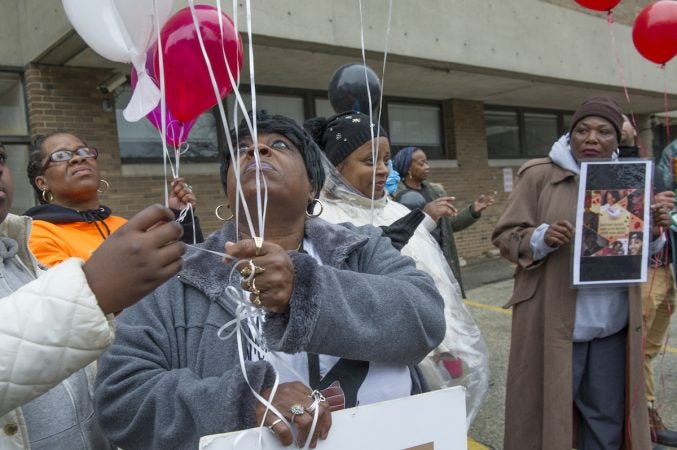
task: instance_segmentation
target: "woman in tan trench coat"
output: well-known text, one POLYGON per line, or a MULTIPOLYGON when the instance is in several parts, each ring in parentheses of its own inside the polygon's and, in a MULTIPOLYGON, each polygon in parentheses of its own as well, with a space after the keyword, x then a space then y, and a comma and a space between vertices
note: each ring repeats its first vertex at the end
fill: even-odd
MULTIPOLYGON (((513 295, 505 307, 513 307, 511 346, 507 381, 504 450, 540 449, 547 450, 568 450, 575 446, 575 434, 579 449, 598 448, 617 448, 640 450, 651 448, 642 366, 642 315, 639 287, 619 288, 608 302, 595 303, 598 299, 581 289, 572 289, 570 279, 571 241, 575 219, 578 188, 578 163, 580 159, 610 158, 617 148, 623 116, 614 100, 598 97, 586 100, 572 118, 571 143, 567 134, 554 144, 549 157, 530 161, 519 170, 517 182, 491 238, 504 257, 517 264, 513 295), (593 328, 587 323, 585 329, 580 322, 601 317, 602 329, 589 340, 598 342, 616 338, 618 372, 605 377, 588 391, 577 390, 576 403, 574 397, 574 348, 593 328), (618 411, 620 416, 611 426, 602 425, 607 436, 600 437, 595 422, 594 414, 580 414, 588 400, 586 392, 594 392, 613 384, 614 380, 619 387, 614 395, 602 396, 601 416, 618 411), (582 316, 587 305, 596 308, 608 303, 610 311, 582 316), (574 433, 574 420, 579 424, 574 433)), ((667 220, 667 214, 662 210, 655 210, 654 219, 667 220)), ((592 371, 587 364, 594 365, 589 356, 581 371, 592 371)), ((661 238, 651 245, 660 249, 661 238)), ((606 288, 603 296, 611 296, 606 288)))

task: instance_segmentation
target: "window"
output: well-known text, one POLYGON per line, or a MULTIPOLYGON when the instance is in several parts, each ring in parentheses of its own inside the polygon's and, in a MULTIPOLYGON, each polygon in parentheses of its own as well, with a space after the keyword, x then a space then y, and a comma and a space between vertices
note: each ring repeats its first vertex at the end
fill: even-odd
POLYGON ((557 111, 530 110, 522 108, 496 107, 487 106, 485 110, 485 132, 489 155, 489 159, 523 159, 546 156, 557 139, 568 130, 568 124, 571 120, 571 114, 557 111))
POLYGON ((552 114, 528 113, 524 112, 525 152, 528 157, 539 157, 548 153, 558 136, 557 115, 552 114))
POLYGON ((485 129, 488 151, 491 158, 510 158, 519 155, 519 131, 518 118, 516 112, 494 111, 485 111, 485 129))
POLYGON ((9 144, 5 143, 6 152, 8 157, 7 163, 12 174, 13 186, 13 198, 11 212, 17 214, 21 214, 29 208, 35 205, 34 191, 28 179, 26 170, 28 161, 29 148, 28 144, 9 144))
POLYGON ((26 171, 30 138, 28 128, 23 81, 21 72, 0 72, 0 141, 4 144, 8 158, 7 164, 13 176, 14 194, 11 211, 16 214, 21 214, 27 209, 35 205, 33 190, 27 178, 26 171))
MULTIPOLYGON (((162 151, 161 134, 145 117, 137 122, 127 122, 122 114, 130 99, 132 92, 130 87, 123 88, 116 99, 116 119, 121 158, 123 162, 156 162, 162 159, 162 151)), ((212 161, 218 159, 217 118, 211 110, 200 115, 190 131, 186 144, 186 152, 182 155, 183 160, 191 161, 212 161)))
POLYGON ((315 98, 315 117, 323 117, 328 118, 336 114, 332 107, 330 102, 328 98, 315 98))
POLYGON ((439 159, 445 157, 442 141, 441 126, 441 108, 437 105, 429 105, 398 103, 387 103, 387 111, 389 135, 393 149, 397 149, 408 146, 417 146, 425 151, 429 159, 439 159))
MULTIPOLYGON (((274 95, 259 93, 257 91, 256 99, 257 103, 256 110, 265 110, 271 115, 276 114, 285 116, 294 119, 297 123, 302 124, 305 119, 304 101, 302 96, 288 95, 274 95)), ((227 113, 230 117, 233 113, 233 109, 236 99, 234 94, 230 94, 227 98, 227 113)), ((245 89, 241 88, 241 96, 247 110, 251 110, 251 96, 243 93, 245 89)), ((242 110, 238 108, 238 126, 242 116, 242 110)))
POLYGON ((16 73, 6 73, 0 72, 0 136, 15 136, 28 135, 28 128, 27 124, 23 85, 20 74, 16 73))

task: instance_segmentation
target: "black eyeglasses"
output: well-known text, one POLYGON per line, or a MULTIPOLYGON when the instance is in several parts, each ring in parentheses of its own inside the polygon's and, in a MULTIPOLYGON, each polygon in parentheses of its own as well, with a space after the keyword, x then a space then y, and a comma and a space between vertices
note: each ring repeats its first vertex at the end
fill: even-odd
POLYGON ((52 162, 63 162, 70 161, 74 156, 78 156, 82 158, 92 158, 96 159, 98 156, 98 149, 91 147, 81 147, 74 150, 58 150, 50 154, 46 162, 45 167, 52 162))

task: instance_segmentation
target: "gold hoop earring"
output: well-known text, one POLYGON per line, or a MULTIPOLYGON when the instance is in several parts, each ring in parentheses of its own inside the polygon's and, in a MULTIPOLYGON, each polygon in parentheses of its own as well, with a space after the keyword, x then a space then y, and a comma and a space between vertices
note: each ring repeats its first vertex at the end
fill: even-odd
POLYGON ((110 183, 106 180, 102 178, 101 178, 99 183, 99 187, 97 190, 98 193, 103 193, 107 192, 110 187, 110 183), (103 183, 103 189, 101 186, 103 183))
POLYGON ((308 218, 315 218, 319 217, 322 213, 324 208, 323 203, 318 199, 314 199, 313 201, 308 204, 307 208, 305 213, 308 218), (320 207, 320 211, 319 212, 315 214, 314 212, 317 205, 321 206, 320 207))
POLYGON ((231 213, 231 215, 227 218, 222 218, 219 213, 219 211, 224 205, 225 204, 221 204, 216 207, 214 212, 217 218, 222 221, 226 221, 231 219, 235 216, 231 213))
POLYGON ((54 196, 48 188, 46 188, 42 190, 42 194, 41 195, 42 199, 45 203, 49 204, 54 200, 54 196))

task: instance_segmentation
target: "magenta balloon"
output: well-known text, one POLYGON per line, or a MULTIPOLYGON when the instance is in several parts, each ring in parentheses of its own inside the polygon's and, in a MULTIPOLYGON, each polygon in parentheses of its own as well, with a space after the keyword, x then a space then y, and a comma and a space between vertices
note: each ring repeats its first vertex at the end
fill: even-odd
MULTIPOLYGON (((181 121, 175 118, 165 103, 165 116, 166 126, 165 139, 168 145, 176 148, 185 143, 191 130, 198 118, 186 121, 181 121)), ((147 52, 146 67, 146 71, 155 84, 159 86, 159 81, 156 76, 153 62, 153 58, 156 51, 157 43, 151 46, 147 52)), ((162 105, 160 102, 146 117, 155 128, 161 133, 162 127, 161 113, 162 111, 162 105)), ((131 75, 131 82, 132 88, 135 88, 138 80, 138 76, 135 69, 132 66, 131 75)))
MULTIPOLYGON (((218 96, 216 95, 204 56, 201 49, 190 8, 185 8, 179 11, 166 22, 161 31, 160 38, 162 43, 163 63, 165 68, 166 98, 169 108, 178 119, 187 120, 195 118, 215 105, 232 90, 228 69, 236 81, 243 62, 243 50, 240 36, 229 16, 221 12, 222 32, 219 23, 219 12, 215 7, 208 5, 195 5, 195 12, 199 25, 200 34, 217 86, 218 96)), ((159 56, 157 51, 154 59, 155 73, 159 73, 159 56)))

